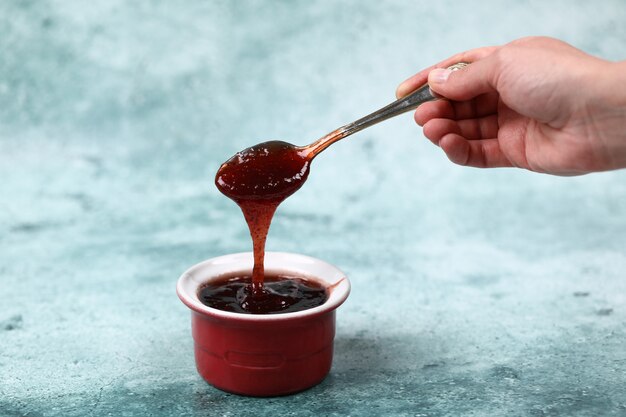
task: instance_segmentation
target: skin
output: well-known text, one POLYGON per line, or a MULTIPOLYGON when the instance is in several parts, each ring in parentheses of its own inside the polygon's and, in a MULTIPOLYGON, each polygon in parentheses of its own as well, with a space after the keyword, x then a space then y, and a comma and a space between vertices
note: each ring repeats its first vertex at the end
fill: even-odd
POLYGON ((448 99, 423 104, 415 111, 415 121, 423 128, 425 136, 441 148, 452 162, 461 165, 483 168, 502 167, 517 167, 537 172, 558 175, 579 175, 592 172, 626 168, 626 61, 610 62, 589 55, 562 41, 545 37, 532 37, 517 40, 502 46, 480 48, 460 53, 418 73, 405 81, 397 88, 396 96, 403 97, 428 81, 433 91, 448 99), (457 62, 470 62, 468 67, 453 72, 443 69, 457 62))

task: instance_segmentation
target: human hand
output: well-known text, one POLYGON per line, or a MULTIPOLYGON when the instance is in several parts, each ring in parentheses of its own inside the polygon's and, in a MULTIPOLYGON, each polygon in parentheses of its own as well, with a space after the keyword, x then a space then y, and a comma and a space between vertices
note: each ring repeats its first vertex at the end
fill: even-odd
POLYGON ((531 37, 517 40, 503 46, 481 48, 460 53, 418 73, 401 84, 395 93, 399 97, 405 96, 427 81, 433 91, 448 99, 423 104, 415 111, 415 120, 424 130, 424 135, 441 148, 452 162, 473 167, 519 167, 533 171, 558 175, 575 175, 626 167, 626 61, 615 63, 593 57, 559 40, 542 37, 531 37), (469 66, 454 72, 443 68, 458 62, 470 62, 469 66))

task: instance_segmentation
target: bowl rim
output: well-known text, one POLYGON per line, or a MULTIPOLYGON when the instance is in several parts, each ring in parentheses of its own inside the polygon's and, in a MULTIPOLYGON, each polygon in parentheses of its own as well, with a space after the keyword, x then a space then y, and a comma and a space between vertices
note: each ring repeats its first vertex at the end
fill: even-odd
POLYGON ((329 297, 322 305, 312 308, 295 312, 268 314, 249 314, 224 311, 204 305, 198 297, 198 289, 211 280, 231 273, 243 272, 250 273, 253 262, 253 252, 243 252, 224 255, 202 261, 190 267, 179 277, 176 287, 177 295, 184 304, 193 311, 202 315, 223 320, 243 322, 281 322, 309 318, 335 310, 346 300, 350 292, 351 286, 346 274, 334 265, 316 258, 296 253, 267 251, 265 255, 266 270, 285 273, 293 272, 322 281, 331 289, 329 297), (268 267, 268 264, 278 263, 301 264, 301 268, 297 269, 292 266, 287 265, 283 267, 268 267), (228 268, 228 272, 212 275, 208 273, 211 269, 218 270, 228 268), (327 276, 320 276, 320 271, 324 271, 327 276), (313 269, 312 273, 306 270, 313 269))

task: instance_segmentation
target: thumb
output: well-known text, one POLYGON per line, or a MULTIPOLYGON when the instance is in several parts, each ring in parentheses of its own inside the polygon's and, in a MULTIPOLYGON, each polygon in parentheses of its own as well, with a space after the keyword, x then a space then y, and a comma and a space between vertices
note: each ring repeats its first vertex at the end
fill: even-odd
POLYGON ((457 101, 462 101, 469 100, 479 95, 489 92, 496 91, 496 75, 495 66, 492 59, 487 58, 474 62, 463 68, 455 70, 440 68, 435 69, 430 72, 428 78, 428 82, 432 91, 446 98, 457 101))

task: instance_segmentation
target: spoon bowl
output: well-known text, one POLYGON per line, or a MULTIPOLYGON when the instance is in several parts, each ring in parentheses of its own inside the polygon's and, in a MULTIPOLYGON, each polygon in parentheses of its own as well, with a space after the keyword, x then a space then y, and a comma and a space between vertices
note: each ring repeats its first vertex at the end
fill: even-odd
POLYGON ((268 141, 250 147, 239 152, 222 164, 217 173, 215 183, 219 190, 228 197, 236 201, 249 200, 259 200, 275 202, 280 202, 298 190, 305 182, 309 174, 310 160, 305 151, 301 148, 289 143, 281 141, 268 141))

